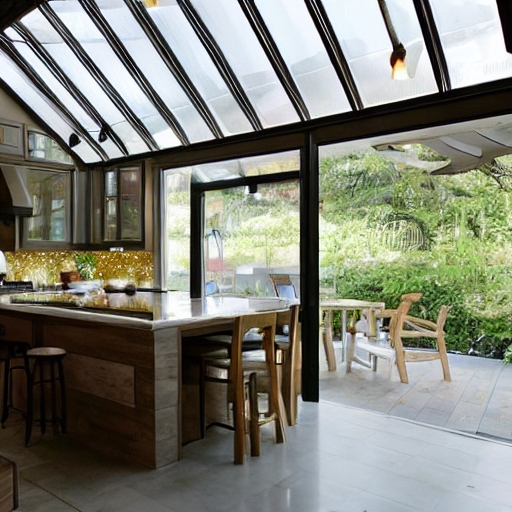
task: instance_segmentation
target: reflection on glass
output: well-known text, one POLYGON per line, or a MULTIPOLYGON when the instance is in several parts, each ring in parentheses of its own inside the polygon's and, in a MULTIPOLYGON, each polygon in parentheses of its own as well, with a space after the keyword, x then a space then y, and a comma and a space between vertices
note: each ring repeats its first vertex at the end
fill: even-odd
POLYGON ((105 240, 141 240, 141 172, 139 166, 109 170, 105 174, 105 240))
POLYGON ((141 189, 139 168, 128 170, 121 170, 120 175, 120 205, 121 227, 121 239, 126 240, 136 240, 141 238, 141 212, 140 195, 141 189))
POLYGON ((47 160, 51 161, 72 164, 72 158, 64 152, 51 137, 40 133, 28 131, 28 153, 30 158, 47 160))
POLYGON ((165 172, 165 236, 164 240, 165 268, 165 284, 168 290, 189 291, 190 269, 190 191, 191 169, 179 169, 165 172))
MULTIPOLYGON (((207 192, 205 196, 206 233, 218 233, 213 251, 205 253, 206 275, 206 282, 214 282, 219 293, 234 293, 251 296, 273 296, 275 293, 269 277, 271 273, 289 273, 298 287, 299 265, 299 187, 297 180, 268 184, 260 184, 251 191, 247 186, 207 192)), ((210 247, 214 239, 208 235, 209 243, 205 246, 210 247)))
POLYGON ((304 100, 312 118, 349 111, 350 107, 341 83, 331 63, 326 50, 307 10, 305 3, 294 0, 256 0, 256 5, 263 17, 281 54, 287 65, 304 100))
POLYGON ((33 215, 25 220, 28 241, 45 241, 64 242, 68 241, 68 233, 67 224, 70 189, 70 174, 46 171, 27 170, 27 182, 29 191, 32 197, 33 205, 33 215))
POLYGON ((441 38, 449 70, 452 87, 456 88, 478 84, 512 76, 512 56, 506 52, 496 1, 492 0, 480 0, 472 2, 466 2, 462 0, 430 0, 434 16, 441 38))
POLYGON ((413 2, 404 2, 400 0, 387 0, 386 3, 397 34, 407 52, 406 60, 409 73, 414 79, 399 81, 392 79, 390 57, 393 49, 378 2, 374 0, 360 0, 356 2, 333 0, 323 0, 324 5, 349 65, 365 107, 372 106, 438 92, 429 58, 425 46, 413 2))

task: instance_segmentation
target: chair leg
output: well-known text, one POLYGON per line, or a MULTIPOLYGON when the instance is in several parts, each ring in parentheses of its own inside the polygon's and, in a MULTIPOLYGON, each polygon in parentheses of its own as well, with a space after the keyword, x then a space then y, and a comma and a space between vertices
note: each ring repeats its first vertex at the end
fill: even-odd
POLYGON ((251 456, 260 456, 261 439, 260 434, 258 399, 257 386, 257 374, 253 371, 249 377, 249 397, 250 419, 250 434, 251 456))
POLYGON ((26 417, 25 440, 25 446, 29 446, 28 445, 31 435, 33 424, 33 416, 34 418, 33 409, 34 405, 33 394, 33 387, 34 375, 30 370, 28 358, 25 356, 25 364, 27 376, 27 408, 26 417))
POLYGON ((59 378, 59 382, 61 394, 61 430, 62 434, 67 434, 67 413, 66 394, 66 390, 63 365, 62 359, 58 359, 59 378))
MULTIPOLYGON (((40 388, 40 415, 41 431, 44 435, 46 431, 46 399, 45 395, 44 374, 44 366, 42 362, 39 362, 38 368, 40 373, 40 382, 39 380, 40 388)), ((37 366, 37 361, 36 364, 37 366)))
POLYGON ((348 340, 346 359, 346 373, 350 373, 351 369, 351 364, 353 360, 355 352, 356 338, 356 334, 351 332, 349 336, 347 336, 348 340))
POLYGON ((3 399, 2 416, 1 420, 2 428, 5 428, 5 423, 8 417, 9 413, 9 406, 10 374, 10 355, 8 354, 5 360, 4 365, 4 376, 3 399))
POLYGON ((448 359, 447 354, 445 341, 443 332, 438 335, 438 350, 440 354, 440 358, 442 366, 444 378, 445 381, 451 382, 451 378, 448 359))
POLYGON ((402 353, 401 355, 397 354, 396 362, 401 382, 407 384, 408 382, 408 378, 405 361, 404 355, 402 353))

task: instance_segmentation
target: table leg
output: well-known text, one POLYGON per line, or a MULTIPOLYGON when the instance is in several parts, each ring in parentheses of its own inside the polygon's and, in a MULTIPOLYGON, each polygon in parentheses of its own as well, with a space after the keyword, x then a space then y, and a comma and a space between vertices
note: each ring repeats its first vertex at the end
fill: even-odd
POLYGON ((341 313, 341 336, 342 354, 341 361, 344 362, 346 358, 347 348, 347 310, 343 309, 341 313))
POLYGON ((368 333, 369 338, 373 338, 376 339, 377 335, 377 320, 375 315, 375 311, 372 307, 367 310, 368 333))
POLYGON ((327 361, 328 371, 336 371, 336 361, 334 347, 333 343, 332 322, 332 312, 327 310, 326 314, 326 318, 324 319, 323 342, 327 361))

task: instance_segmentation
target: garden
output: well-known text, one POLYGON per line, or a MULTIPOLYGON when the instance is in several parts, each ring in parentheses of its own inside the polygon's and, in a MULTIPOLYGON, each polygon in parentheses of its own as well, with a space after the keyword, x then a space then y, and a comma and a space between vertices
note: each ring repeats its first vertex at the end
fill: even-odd
MULTIPOLYGON (((321 159, 321 242, 321 286, 334 288, 336 295, 385 302, 387 307, 396 308, 403 293, 421 291, 424 297, 410 310, 413 315, 435 319, 442 304, 452 306, 445 327, 448 349, 457 353, 481 352, 487 356, 501 358, 512 337, 512 157, 503 157, 477 169, 453 175, 433 175, 422 169, 398 164, 374 152, 321 159), (479 338, 481 343, 471 345, 479 338)), ((437 157, 420 147, 408 148, 427 160, 437 157)))

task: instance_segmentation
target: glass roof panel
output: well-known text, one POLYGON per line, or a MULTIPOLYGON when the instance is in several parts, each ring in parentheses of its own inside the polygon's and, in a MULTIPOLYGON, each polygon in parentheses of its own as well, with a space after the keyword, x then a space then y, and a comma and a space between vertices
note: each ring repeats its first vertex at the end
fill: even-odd
POLYGON ((387 0, 387 5, 395 31, 407 52, 406 62, 410 79, 406 80, 392 80, 391 75, 390 57, 393 49, 378 2, 374 0, 360 0, 356 2, 348 0, 322 0, 354 77, 365 107, 393 102, 438 92, 430 62, 414 7, 414 3, 401 0, 387 0))
POLYGON ((304 3, 293 0, 256 0, 256 5, 260 11, 291 73, 295 80, 312 118, 350 111, 351 107, 323 44, 304 3))
POLYGON ((263 126, 267 127, 286 124, 300 120, 287 95, 236 0, 220 0, 206 2, 195 0, 192 3, 214 37, 237 76, 250 100, 258 113, 263 126))
POLYGON ((116 132, 124 142, 130 154, 136 154, 148 151, 148 147, 118 109, 109 98, 103 89, 90 74, 67 45, 38 10, 34 10, 23 18, 22 24, 29 29, 78 89, 87 97, 90 102, 101 114, 104 119, 116 132))
POLYGON ((146 36, 140 25, 127 8, 123 0, 102 0, 98 5, 106 19, 130 54, 165 103, 171 110, 187 134, 191 142, 195 142, 212 139, 212 133, 168 68, 161 58, 153 45, 146 36))
POLYGON ((462 0, 432 0, 430 1, 443 46, 449 70, 452 87, 457 88, 505 78, 512 76, 512 56, 506 52, 500 20, 497 8, 496 0, 473 0, 469 2, 462 0))
MULTIPOLYGON (((157 110, 146 95, 141 89, 129 71, 120 61, 93 22, 83 10, 76 0, 54 0, 50 4, 61 20, 72 33, 109 81, 147 127, 151 131, 147 121, 156 117, 161 117, 157 110)), ((181 144, 175 135, 166 138, 161 148, 168 148, 181 144)), ((158 123, 158 127, 166 123, 162 118, 162 123, 158 123)), ((154 136, 158 134, 152 132, 154 136)))
POLYGON ((249 132, 252 128, 248 120, 230 92, 225 82, 192 28, 186 19, 182 11, 175 1, 168 2, 164 0, 156 7, 147 10, 149 14, 172 49, 192 81, 199 91, 213 113, 223 132, 227 135, 249 132))
MULTIPOLYGON (((24 42, 16 41, 17 33, 12 29, 8 29, 4 32, 14 43, 14 45, 20 54, 35 71, 45 82, 56 96, 65 106, 68 110, 77 120, 91 135, 94 139, 98 138, 100 127, 95 122, 84 110, 54 76, 42 62, 24 42)), ((109 144, 103 143, 102 147, 106 152, 109 158, 116 158, 124 156, 123 154, 115 144, 109 144)))
POLYGON ((98 126, 53 75, 42 62, 24 42, 18 41, 16 32, 12 29, 7 29, 4 33, 11 39, 16 49, 24 59, 44 81, 48 87, 85 128, 88 132, 97 133, 100 131, 98 126))
MULTIPOLYGON (((0 79, 4 80, 11 88, 14 91, 22 97, 27 105, 31 108, 36 115, 47 121, 54 131, 66 142, 74 130, 32 85, 25 76, 13 62, 0 51, 0 79)), ((86 141, 81 141, 83 142, 73 149, 85 163, 96 162, 102 159, 86 141)))

